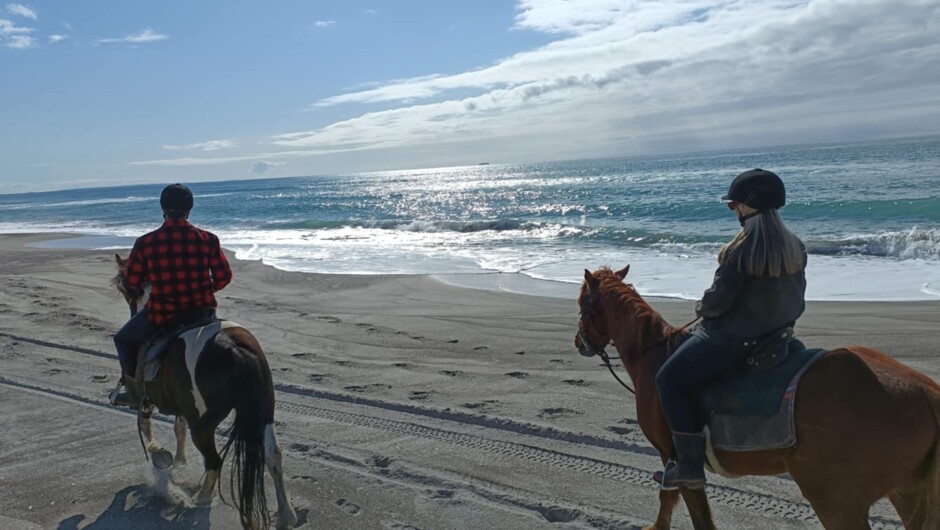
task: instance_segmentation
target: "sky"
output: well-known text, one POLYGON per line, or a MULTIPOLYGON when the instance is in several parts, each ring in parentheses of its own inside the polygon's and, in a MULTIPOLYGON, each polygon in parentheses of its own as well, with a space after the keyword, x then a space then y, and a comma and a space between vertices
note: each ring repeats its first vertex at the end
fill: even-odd
POLYGON ((936 0, 488 0, 457 2, 433 0, 365 1, 199 1, 126 2, 121 0, 0 2, 0 193, 110 185, 330 174, 490 163, 516 163, 790 144, 842 142, 940 133, 940 3, 936 0))

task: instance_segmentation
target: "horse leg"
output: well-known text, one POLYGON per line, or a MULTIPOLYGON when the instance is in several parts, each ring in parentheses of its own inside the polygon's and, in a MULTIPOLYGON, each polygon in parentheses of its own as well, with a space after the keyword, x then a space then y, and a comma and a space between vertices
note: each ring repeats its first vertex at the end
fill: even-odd
POLYGON ((205 470, 203 482, 199 491, 192 500, 196 505, 203 506, 210 505, 213 499, 215 486, 218 479, 222 465, 222 460, 216 449, 215 432, 215 425, 208 425, 203 421, 191 426, 192 439, 197 448, 203 456, 205 470))
POLYGON ((866 496, 857 495, 858 491, 853 489, 854 483, 850 481, 837 482, 820 477, 815 473, 810 473, 811 480, 807 480, 807 474, 801 470, 791 469, 791 474, 799 487, 803 495, 809 502, 826 530, 871 530, 868 520, 868 512, 875 500, 865 500, 866 496))
POLYGON ((172 464, 173 458, 172 454, 160 445, 156 440, 153 434, 152 423, 151 419, 154 408, 153 404, 149 403, 143 403, 140 409, 138 419, 138 426, 144 437, 146 450, 151 456, 152 462, 155 468, 162 470, 168 469, 172 464))
POLYGON ((177 447, 176 454, 174 460, 174 465, 185 465, 187 464, 185 453, 187 426, 185 417, 181 416, 177 416, 174 425, 174 432, 176 437, 177 447))
POLYGON ((265 426, 264 435, 265 462, 275 486, 278 505, 278 514, 276 526, 277 530, 292 529, 298 519, 286 493, 283 474, 282 452, 278 444, 273 424, 269 423, 265 426))
POLYGON ((680 493, 676 490, 660 490, 659 494, 660 504, 660 508, 654 525, 649 527, 644 528, 644 530, 669 530, 671 526, 671 521, 674 509, 678 502, 680 493))
POLYGON ((716 530, 713 520, 705 489, 689 489, 684 487, 679 489, 683 499, 685 502, 695 530, 716 530))
POLYGON ((922 497, 926 497, 926 494, 917 494, 905 492, 895 492, 889 495, 889 499, 902 519, 905 529, 910 530, 930 530, 928 516, 929 506, 922 497))

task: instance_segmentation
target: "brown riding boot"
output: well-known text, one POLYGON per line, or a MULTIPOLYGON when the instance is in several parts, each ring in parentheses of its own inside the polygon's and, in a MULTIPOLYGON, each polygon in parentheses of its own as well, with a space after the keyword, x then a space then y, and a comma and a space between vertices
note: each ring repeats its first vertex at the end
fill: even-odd
POLYGON ((137 382, 135 378, 127 374, 123 374, 122 379, 110 394, 109 399, 112 405, 128 407, 134 409, 138 409, 141 401, 140 393, 137 387, 137 382))

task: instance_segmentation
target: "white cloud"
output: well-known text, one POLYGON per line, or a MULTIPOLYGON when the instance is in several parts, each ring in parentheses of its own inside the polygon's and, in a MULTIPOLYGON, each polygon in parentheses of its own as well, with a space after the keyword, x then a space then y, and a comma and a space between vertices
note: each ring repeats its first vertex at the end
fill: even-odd
POLYGON ((319 20, 314 22, 314 26, 318 28, 325 28, 330 26, 336 24, 336 21, 332 20, 319 20))
POLYGON ((276 169, 285 165, 283 162, 277 162, 259 161, 252 166, 251 171, 256 174, 263 174, 267 173, 272 170, 276 169))
POLYGON ((16 3, 10 3, 12 4, 7 4, 6 9, 9 14, 31 19, 34 20, 38 19, 36 12, 32 9, 24 5, 16 3))
POLYGON ((55 34, 48 36, 49 42, 50 43, 57 43, 62 41, 68 39, 68 35, 64 35, 55 34))
POLYGON ((367 103, 380 108, 315 129, 273 136, 265 153, 243 153, 230 157, 148 161, 141 164, 177 165, 214 164, 377 150, 402 156, 453 151, 464 145, 531 160, 813 141, 839 141, 863 129, 873 134, 924 134, 940 120, 940 3, 924 0, 689 0, 680 3, 655 0, 519 0, 515 29, 547 33, 555 38, 548 44, 501 59, 488 66, 463 72, 437 73, 364 85, 313 103, 315 109, 344 104, 355 113, 355 104, 367 103))
POLYGON ((106 38, 98 39, 96 42, 100 44, 115 43, 121 43, 138 44, 156 42, 165 40, 169 38, 167 35, 158 33, 148 27, 136 33, 128 35, 124 37, 116 38, 106 38))
POLYGON ((33 28, 18 26, 12 21, 7 19, 0 19, 0 46, 15 49, 24 49, 33 47, 37 44, 36 39, 29 35, 34 31, 33 28))
POLYGON ((190 150, 213 151, 232 148, 237 145, 235 141, 224 139, 222 140, 213 140, 183 145, 164 145, 163 148, 169 150, 190 150))

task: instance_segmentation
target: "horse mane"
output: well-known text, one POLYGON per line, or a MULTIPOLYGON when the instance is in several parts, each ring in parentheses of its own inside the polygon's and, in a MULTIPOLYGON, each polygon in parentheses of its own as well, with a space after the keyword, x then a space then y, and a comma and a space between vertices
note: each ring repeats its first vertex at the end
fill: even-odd
POLYGON ((622 313, 622 318, 615 318, 615 321, 624 321, 630 318, 634 323, 634 333, 637 344, 649 344, 651 340, 658 339, 673 332, 672 326, 654 309, 648 304, 636 290, 632 284, 626 283, 622 280, 606 265, 595 272, 595 276, 599 281, 598 292, 599 300, 606 301, 613 301, 616 306, 622 313))

